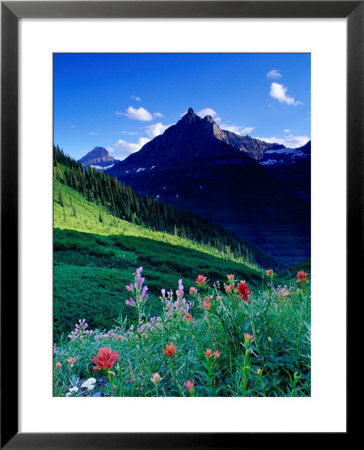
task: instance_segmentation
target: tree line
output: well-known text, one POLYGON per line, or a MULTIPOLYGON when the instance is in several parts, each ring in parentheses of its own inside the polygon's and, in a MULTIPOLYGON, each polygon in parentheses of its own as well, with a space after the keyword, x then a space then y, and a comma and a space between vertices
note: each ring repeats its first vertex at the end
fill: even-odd
POLYGON ((132 188, 121 183, 116 177, 112 178, 104 173, 96 171, 93 167, 84 169, 81 164, 64 153, 58 146, 53 146, 54 176, 64 184, 82 194, 88 201, 103 205, 106 211, 110 212, 113 216, 150 229, 167 233, 184 238, 206 245, 212 246, 227 256, 266 267, 274 266, 278 263, 272 258, 250 244, 242 240, 234 234, 217 224, 213 224, 193 213, 179 210, 174 206, 159 201, 151 197, 137 193, 132 188), (59 167, 63 165, 63 171, 59 167))

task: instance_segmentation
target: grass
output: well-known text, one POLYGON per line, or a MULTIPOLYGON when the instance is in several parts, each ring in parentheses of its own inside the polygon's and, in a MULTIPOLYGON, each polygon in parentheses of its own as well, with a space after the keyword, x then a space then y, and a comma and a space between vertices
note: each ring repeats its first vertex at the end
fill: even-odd
POLYGON ((56 341, 69 333, 71 326, 80 318, 88 318, 91 327, 111 329, 120 313, 127 314, 125 303, 126 296, 125 285, 129 281, 136 266, 143 266, 145 273, 149 280, 150 312, 156 315, 162 311, 158 297, 162 288, 171 289, 177 285, 178 279, 183 278, 187 287, 192 286, 197 275, 201 272, 214 282, 224 279, 227 273, 234 273, 242 279, 246 279, 255 287, 261 286, 264 273, 261 269, 252 265, 229 259, 212 247, 206 246, 175 236, 147 229, 114 217, 106 212, 102 206, 90 202, 73 190, 55 180, 54 187, 54 335, 56 341), (57 202, 60 190, 63 198, 64 207, 57 202))
POLYGON ((308 277, 299 283, 294 282, 283 290, 266 277, 263 289, 248 291, 250 285, 241 287, 237 280, 225 279, 224 286, 211 285, 204 281, 189 295, 180 282, 176 293, 160 299, 162 309, 159 317, 153 317, 147 312, 149 300, 142 291, 144 280, 144 273, 134 273, 134 286, 128 294, 135 299, 135 306, 127 306, 133 313, 132 325, 121 318, 108 333, 90 329, 85 322, 80 321, 71 338, 63 340, 56 345, 54 357, 54 396, 91 396, 96 392, 103 396, 158 396, 293 397, 310 396, 310 291, 308 277), (91 388, 84 387, 85 380, 91 388))

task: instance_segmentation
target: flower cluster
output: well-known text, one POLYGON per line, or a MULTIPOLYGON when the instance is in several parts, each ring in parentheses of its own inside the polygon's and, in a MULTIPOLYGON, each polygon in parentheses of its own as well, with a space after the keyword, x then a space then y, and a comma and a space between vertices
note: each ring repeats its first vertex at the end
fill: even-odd
POLYGON ((184 318, 189 315, 190 304, 186 300, 184 296, 184 288, 181 278, 178 282, 178 289, 175 291, 176 295, 176 300, 174 300, 173 291, 168 291, 166 297, 166 290, 162 288, 161 292, 162 296, 160 298, 164 303, 164 313, 166 317, 169 317, 176 313, 184 318))
POLYGON ((79 339, 83 339, 85 336, 95 334, 95 332, 91 330, 87 330, 88 326, 85 319, 79 319, 78 323, 75 324, 75 328, 68 337, 72 340, 74 341, 79 339))
POLYGON ((248 298, 251 294, 251 292, 246 282, 245 281, 241 281, 238 286, 238 291, 240 296, 242 300, 248 302, 249 300, 249 298, 248 298))
POLYGON ((175 354, 176 350, 176 348, 173 342, 169 342, 171 343, 168 345, 167 344, 165 349, 163 349, 163 352, 166 356, 171 357, 175 354))
POLYGON ((298 273, 297 271, 297 278, 296 283, 300 283, 304 284, 309 282, 308 277, 308 273, 307 273, 303 271, 299 271, 298 273))
POLYGON ((95 370, 108 370, 112 368, 119 357, 120 356, 118 352, 114 351, 111 350, 111 347, 108 348, 104 347, 100 349, 99 350, 97 356, 90 359, 97 365, 92 369, 95 370))
POLYGON ((147 301, 148 297, 147 290, 148 292, 148 287, 143 285, 145 279, 141 275, 142 270, 143 272, 143 267, 139 267, 134 274, 135 275, 134 282, 126 286, 127 291, 134 293, 134 297, 130 297, 125 303, 128 305, 133 307, 142 305, 147 301))

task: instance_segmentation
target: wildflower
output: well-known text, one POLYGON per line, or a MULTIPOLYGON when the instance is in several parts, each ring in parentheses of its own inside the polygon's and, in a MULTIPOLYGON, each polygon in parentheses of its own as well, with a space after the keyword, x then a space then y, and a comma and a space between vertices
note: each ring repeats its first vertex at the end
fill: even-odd
POLYGON ((235 283, 232 284, 223 286, 225 287, 225 291, 228 293, 233 291, 235 287, 235 283))
POLYGON ((251 292, 248 286, 245 282, 246 281, 241 281, 238 286, 238 291, 242 300, 247 301, 249 301, 248 296, 252 295, 251 294, 251 292))
POLYGON ((57 371, 58 370, 62 367, 62 364, 59 362, 57 362, 55 368, 56 366, 57 371))
POLYGON ((262 375, 263 371, 263 369, 262 368, 258 368, 256 372, 257 375, 260 376, 262 375))
POLYGON ((207 349, 204 353, 207 358, 211 358, 213 355, 212 351, 210 350, 212 349, 207 349))
POLYGON ((191 314, 187 313, 184 319, 186 321, 192 321, 192 319, 193 319, 191 314))
POLYGON ((189 291, 190 296, 191 295, 195 295, 197 293, 197 289, 195 287, 191 287, 189 291))
POLYGON ((161 289, 161 293, 163 298, 165 297, 166 290, 165 289, 161 289))
POLYGON ((135 307, 135 303, 133 298, 131 296, 130 299, 125 302, 127 305, 135 307))
POLYGON ((141 275, 139 274, 143 271, 143 267, 140 267, 136 269, 136 274, 141 275))
POLYGON ((221 301, 222 300, 222 296, 217 296, 216 299, 217 301, 221 301))
POLYGON ((95 370, 102 370, 111 369, 114 365, 116 361, 119 357, 120 356, 118 352, 114 351, 111 350, 111 347, 108 348, 104 347, 100 349, 99 350, 97 355, 98 356, 90 359, 97 365, 92 369, 95 370))
POLYGON ((80 389, 76 386, 72 387, 69 389, 70 394, 71 393, 80 391, 78 390, 80 389))
POLYGON ((271 278, 272 277, 274 272, 273 273, 273 269, 270 269, 266 270, 266 275, 271 278))
POLYGON ((171 357, 175 354, 176 348, 173 342, 171 342, 170 345, 166 345, 166 348, 162 350, 166 356, 171 357))
POLYGON ((128 291, 132 291, 133 290, 133 286, 131 282, 130 285, 127 285, 126 288, 128 291))
POLYGON ((252 342, 254 338, 253 335, 249 334, 250 333, 245 333, 244 336, 245 343, 249 344, 250 343, 252 342))
POLYGON ((234 274, 228 274, 227 277, 229 281, 233 282, 234 280, 234 274))
POLYGON ((76 357, 71 357, 66 360, 69 364, 72 369, 74 365, 78 358, 76 357))
POLYGON ((116 336, 116 339, 119 341, 123 340, 122 339, 122 337, 120 336, 116 336))
POLYGON ((156 385, 162 380, 161 375, 160 377, 159 373, 154 373, 151 379, 152 382, 156 385))
POLYGON ((194 391, 194 382, 189 380, 186 382, 184 382, 184 384, 186 388, 186 389, 191 395, 194 391))
POLYGON ((96 381, 96 379, 94 378, 90 378, 83 382, 81 386, 83 388, 87 388, 89 391, 94 389, 96 381))
POLYGON ((297 278, 296 283, 308 283, 308 273, 307 273, 303 271, 299 271, 297 274, 297 278))
POLYGON ((279 290, 277 294, 279 298, 280 297, 286 297, 290 295, 290 291, 288 289, 284 288, 283 288, 279 290))
POLYGON ((202 287, 206 282, 207 278, 207 277, 202 275, 198 275, 197 279, 195 281, 196 284, 202 287))
POLYGON ((216 359, 220 357, 220 352, 217 350, 216 350, 213 355, 214 357, 214 359, 216 359))
POLYGON ((204 304, 203 305, 204 309, 209 310, 211 307, 211 299, 210 297, 206 297, 204 300, 204 304))

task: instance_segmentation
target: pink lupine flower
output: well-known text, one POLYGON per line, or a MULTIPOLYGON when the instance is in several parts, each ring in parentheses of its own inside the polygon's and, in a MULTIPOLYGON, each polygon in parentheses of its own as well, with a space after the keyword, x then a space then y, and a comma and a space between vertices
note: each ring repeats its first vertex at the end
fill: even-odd
POLYGON ((130 299, 125 302, 127 305, 135 307, 136 306, 133 298, 131 296, 130 299))
POLYGON ((132 291, 133 289, 133 285, 131 282, 130 285, 127 285, 126 288, 128 291, 132 291))

